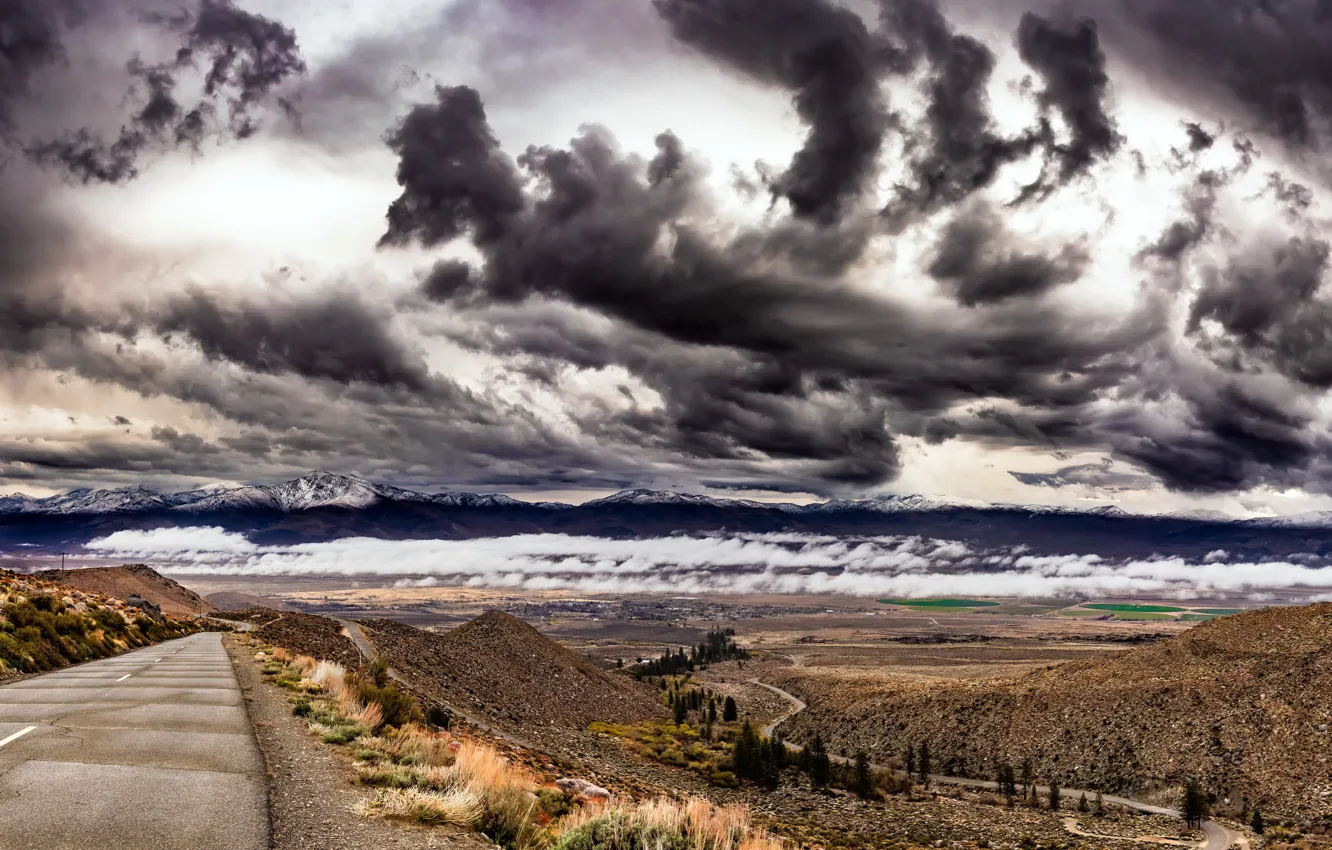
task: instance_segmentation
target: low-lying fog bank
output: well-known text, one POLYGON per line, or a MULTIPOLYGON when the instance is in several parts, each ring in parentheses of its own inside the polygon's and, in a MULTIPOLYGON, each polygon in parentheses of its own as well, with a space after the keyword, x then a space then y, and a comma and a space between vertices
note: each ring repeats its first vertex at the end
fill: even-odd
POLYGON ((1224 551, 1212 552, 1201 564, 1170 557, 1116 562, 1093 554, 1050 557, 1025 554, 1023 548, 976 550, 961 542, 915 537, 846 538, 785 534, 748 534, 729 536, 680 536, 627 540, 545 534, 473 540, 389 541, 365 538, 286 546, 261 546, 218 528, 175 528, 118 532, 90 543, 88 550, 107 557, 150 562, 175 575, 286 576, 371 576, 394 579, 404 586, 458 585, 484 587, 632 593, 823 593, 868 596, 924 597, 960 594, 991 597, 1154 596, 1198 597, 1243 594, 1259 600, 1270 590, 1305 590, 1312 599, 1332 591, 1332 569, 1320 568, 1321 560, 1309 555, 1305 562, 1231 562, 1224 551))

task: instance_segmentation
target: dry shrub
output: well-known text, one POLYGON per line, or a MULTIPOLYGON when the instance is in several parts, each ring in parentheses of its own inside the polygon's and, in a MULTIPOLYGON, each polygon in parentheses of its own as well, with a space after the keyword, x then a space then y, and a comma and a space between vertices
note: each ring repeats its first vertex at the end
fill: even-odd
POLYGON ((421 727, 412 725, 404 727, 387 736, 379 737, 367 737, 361 740, 361 748, 375 751, 377 757, 416 766, 451 766, 455 760, 453 751, 458 742, 448 733, 435 733, 421 727))
POLYGON ((455 755, 453 767, 458 783, 475 788, 486 794, 498 794, 514 791, 529 792, 536 786, 535 777, 524 769, 514 766, 494 748, 472 740, 462 742, 455 755))
POLYGON ((317 686, 324 690, 335 699, 339 699, 348 691, 345 668, 338 664, 326 661, 320 661, 315 664, 313 669, 309 675, 309 679, 317 686))
POLYGON ((273 660, 282 663, 287 663, 293 660, 293 653, 286 649, 281 647, 276 647, 272 653, 273 660))
POLYGON ((561 819, 553 827, 554 850, 654 850, 658 848, 689 848, 693 850, 784 850, 784 844, 764 831, 753 827, 746 807, 739 805, 717 807, 703 800, 691 799, 680 803, 663 798, 636 805, 613 805, 601 810, 584 808, 561 819))
POLYGON ((439 824, 472 825, 482 816, 484 807, 477 795, 465 789, 456 789, 448 791, 432 791, 409 788, 382 790, 362 807, 362 814, 417 820, 421 822, 439 824))

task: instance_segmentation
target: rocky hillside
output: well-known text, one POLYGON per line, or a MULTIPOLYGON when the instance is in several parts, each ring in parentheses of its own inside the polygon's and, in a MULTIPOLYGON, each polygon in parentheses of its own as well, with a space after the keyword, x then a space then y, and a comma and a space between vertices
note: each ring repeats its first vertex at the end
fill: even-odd
POLYGON ((609 673, 544 636, 523 621, 500 611, 491 611, 447 633, 436 634, 382 618, 360 622, 369 638, 395 671, 423 696, 519 730, 552 726, 583 728, 593 721, 632 722, 663 713, 657 691, 623 675, 609 673))
POLYGON ((249 622, 257 627, 253 634, 263 641, 321 660, 333 661, 351 670, 361 665, 362 658, 354 643, 350 640, 343 625, 329 617, 265 608, 252 608, 235 611, 218 612, 216 617, 249 622))
POLYGON ((215 610, 213 605, 196 593, 142 564, 115 567, 43 570, 33 574, 36 578, 87 591, 123 599, 136 595, 159 606, 168 617, 183 617, 215 610))
POLYGON ((26 673, 37 673, 92 659, 108 657, 130 649, 185 635, 197 630, 193 624, 165 618, 155 612, 134 607, 119 599, 58 584, 33 577, 0 570, 0 681, 26 673))
POLYGON ((1056 778, 1067 787, 1099 788, 1142 796, 1179 787, 1194 777, 1219 798, 1219 810, 1239 810, 1245 797, 1268 813, 1305 822, 1332 815, 1332 604, 1266 609, 1214 620, 1169 640, 1109 659, 1059 665, 1014 678, 928 685, 887 680, 881 676, 857 678, 792 668, 766 679, 801 696, 810 707, 783 728, 794 741, 821 732, 831 751, 865 750, 880 761, 902 754, 909 743, 928 741, 935 771, 992 778, 1001 759, 1015 765, 1030 757, 1040 778, 1056 778))

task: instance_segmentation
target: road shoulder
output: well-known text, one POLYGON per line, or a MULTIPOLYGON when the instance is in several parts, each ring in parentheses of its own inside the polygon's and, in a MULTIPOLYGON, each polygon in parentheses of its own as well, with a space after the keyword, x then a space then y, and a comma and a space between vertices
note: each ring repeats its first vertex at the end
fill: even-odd
POLYGON ((293 716, 286 692, 264 679, 252 657, 253 651, 229 634, 225 641, 245 697, 245 703, 267 766, 273 850, 326 850, 331 847, 359 850, 425 850, 443 848, 476 850, 491 846, 473 834, 442 827, 432 827, 363 818, 352 810, 359 802, 372 796, 367 790, 353 784, 353 773, 337 749, 313 739, 304 720, 293 716))

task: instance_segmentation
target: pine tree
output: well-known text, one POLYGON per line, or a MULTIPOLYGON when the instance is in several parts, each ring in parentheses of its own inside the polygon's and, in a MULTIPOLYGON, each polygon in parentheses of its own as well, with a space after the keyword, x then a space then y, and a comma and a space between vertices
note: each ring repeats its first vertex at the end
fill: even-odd
POLYGON ((734 745, 733 756, 735 772, 740 779, 754 780, 759 777, 762 757, 761 742, 750 723, 746 721, 734 745))
POLYGON ((776 789, 780 783, 781 764, 779 759, 777 742, 768 739, 763 741, 761 748, 762 756, 758 780, 763 787, 769 790, 776 789))
POLYGON ((1105 813, 1104 808, 1104 803, 1102 793, 1098 790, 1095 795, 1094 814, 1098 817, 1104 816, 1105 813))
POLYGON ((1061 792, 1057 780, 1052 779, 1050 783, 1048 799, 1049 799, 1049 806, 1052 811, 1058 811, 1060 807, 1061 797, 1061 792))
POLYGON ((724 722, 735 722, 738 718, 738 709, 734 700, 731 696, 727 696, 725 700, 722 717, 724 722))
POLYGON ((906 753, 906 771, 909 777, 915 774, 916 768, 916 759, 914 746, 909 742, 906 753))
POLYGON ((708 705, 708 719, 709 725, 716 723, 718 715, 715 698, 710 698, 708 705))
POLYGON ((676 727, 684 724, 687 718, 687 707, 686 702, 682 699, 677 699, 674 703, 674 713, 673 720, 676 727))
POLYGON ((851 790, 862 799, 869 799, 873 792, 873 780, 866 754, 862 751, 858 751, 855 758, 851 790))
POLYGON ((831 778, 831 763, 820 736, 816 735, 805 750, 808 755, 809 772, 812 785, 816 788, 823 788, 829 785, 831 778))
POLYGON ((1033 797, 1034 777, 1034 771, 1032 762, 1030 758, 1026 758, 1023 762, 1022 767, 1022 776, 1023 794, 1024 798, 1033 797))
POLYGON ((921 783, 928 784, 931 770, 929 746, 927 742, 922 742, 919 749, 918 756, 918 777, 921 783))
POLYGON ((1184 794, 1181 811, 1188 826, 1198 829, 1210 815, 1210 806, 1206 797, 1195 780, 1190 780, 1187 784, 1184 794))
POLYGON ((1255 807, 1253 813, 1250 825, 1255 834, 1259 835, 1263 835, 1265 831, 1265 823, 1262 816, 1261 811, 1258 807, 1255 807))
POLYGON ((1086 813, 1090 811, 1089 803, 1085 792, 1083 792, 1079 798, 1077 810, 1080 813, 1086 813))

